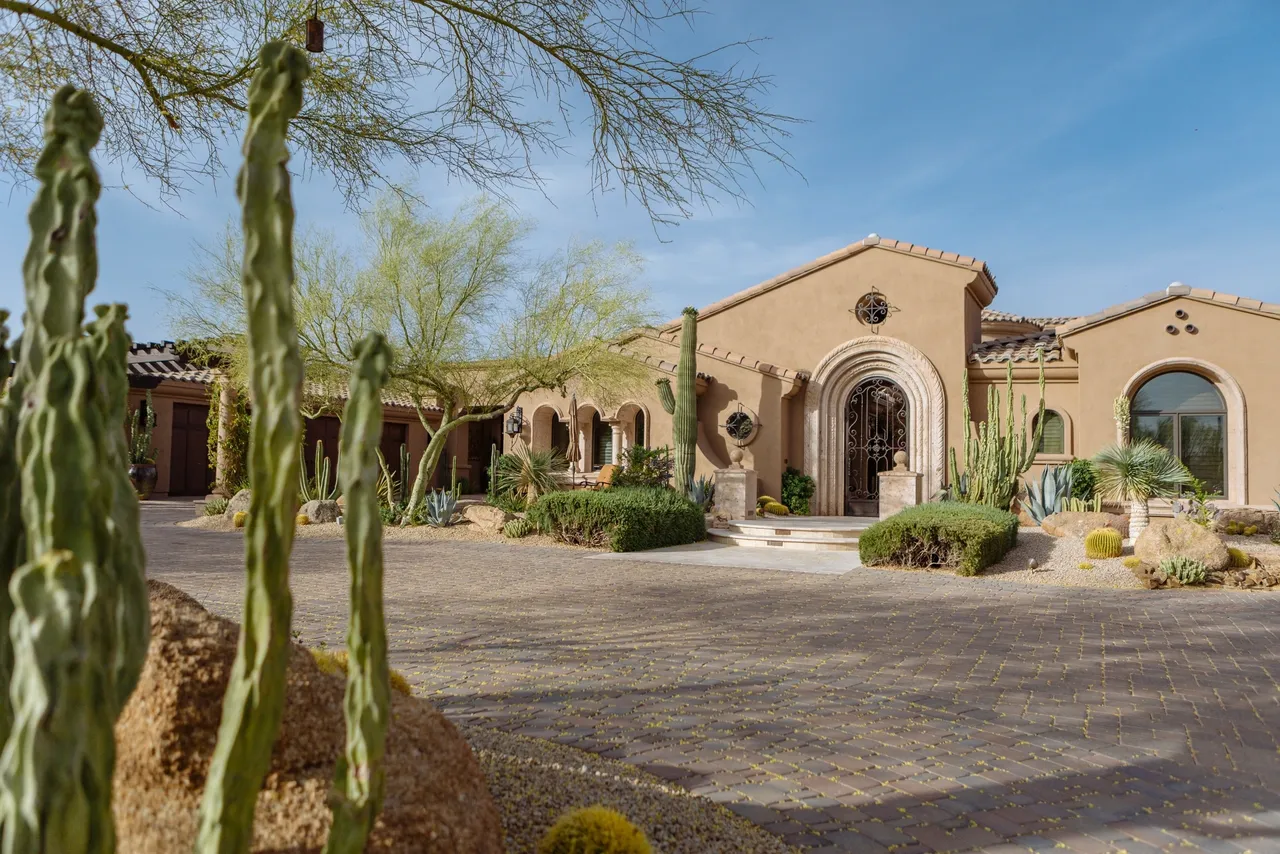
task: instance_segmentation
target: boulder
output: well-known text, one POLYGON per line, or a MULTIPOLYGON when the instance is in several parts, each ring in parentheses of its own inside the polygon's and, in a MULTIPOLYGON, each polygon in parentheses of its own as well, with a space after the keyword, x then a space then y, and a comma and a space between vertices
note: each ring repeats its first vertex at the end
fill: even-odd
POLYGON ((1259 532, 1266 533, 1280 530, 1280 510, 1246 507, 1219 507, 1220 512, 1214 524, 1214 531, 1224 532, 1228 524, 1234 522, 1242 528, 1250 526, 1256 526, 1259 532))
MULTIPOLYGON (((151 580, 151 640, 145 670, 116 726, 117 760, 113 806, 120 852, 193 851, 201 791, 218 732, 223 697, 236 651, 238 625, 213 615, 177 588, 151 580)), ((386 798, 368 844, 369 851, 497 854, 503 850, 503 833, 499 815, 474 755, 458 730, 424 699, 393 693, 385 753, 386 798)), ((328 802, 336 758, 342 753, 345 735, 343 716, 344 677, 322 673, 305 647, 290 645, 283 717, 263 791, 258 798, 252 853, 320 854, 331 823, 328 802)))
POLYGON ((342 515, 342 509, 337 501, 316 499, 306 502, 299 511, 301 515, 306 515, 312 523, 327 523, 336 522, 338 516, 342 515))
POLYGON ((242 489, 233 496, 228 502, 224 515, 228 517, 232 517, 238 512, 248 512, 250 506, 251 490, 247 489, 242 489))
POLYGON ((1109 527, 1120 531, 1122 537, 1127 536, 1128 523, 1124 517, 1106 513, 1064 511, 1050 515, 1041 522, 1041 527, 1045 532, 1058 537, 1073 537, 1082 538, 1091 531, 1103 527, 1109 527))
POLYGON ((462 515, 479 529, 489 533, 500 534, 507 522, 513 520, 515 516, 498 507, 481 503, 470 503, 462 509, 462 515))
POLYGON ((1134 555, 1150 567, 1158 567, 1162 560, 1180 555, 1203 562, 1211 572, 1221 571, 1228 566, 1230 560, 1227 547, 1215 533, 1184 518, 1171 518, 1153 519, 1134 544, 1134 555))

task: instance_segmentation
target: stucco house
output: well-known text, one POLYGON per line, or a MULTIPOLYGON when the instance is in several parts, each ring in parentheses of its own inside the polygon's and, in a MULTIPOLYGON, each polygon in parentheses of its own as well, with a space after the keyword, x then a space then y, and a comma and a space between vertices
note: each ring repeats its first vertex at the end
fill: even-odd
MULTIPOLYGON (((698 473, 729 466, 731 450, 740 446, 744 465, 757 471, 762 492, 776 495, 787 466, 807 472, 818 484, 813 507, 816 514, 874 516, 878 501, 877 473, 891 467, 895 451, 906 451, 911 469, 922 474, 924 496, 935 494, 947 480, 947 450, 963 441, 963 382, 970 382, 974 419, 983 418, 987 386, 1004 383, 1009 361, 1014 365, 1015 396, 1026 393, 1032 414, 1037 402, 1038 354, 1044 351, 1047 413, 1038 466, 1091 455, 1117 438, 1112 401, 1123 394, 1132 401, 1134 435, 1150 436, 1170 448, 1229 504, 1267 505, 1280 479, 1280 404, 1274 367, 1280 363, 1280 305, 1174 283, 1166 288, 1083 317, 1022 317, 991 309, 998 292, 993 274, 983 261, 874 235, 700 309, 698 323, 698 473), (757 427, 744 443, 729 434, 742 411, 757 427)), ((578 393, 579 448, 588 467, 597 469, 634 443, 660 447, 671 442, 671 422, 651 382, 609 402, 578 393)), ((522 397, 522 437, 536 447, 568 447, 569 398, 547 390, 522 397)), ((681 320, 619 344, 650 365, 654 379, 675 374, 681 320)))

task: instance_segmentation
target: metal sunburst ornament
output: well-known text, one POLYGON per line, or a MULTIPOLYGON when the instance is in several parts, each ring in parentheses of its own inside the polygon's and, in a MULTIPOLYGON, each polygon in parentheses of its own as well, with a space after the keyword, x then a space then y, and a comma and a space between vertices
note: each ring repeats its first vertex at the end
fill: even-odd
POLYGON ((849 311, 855 315, 860 323, 871 328, 873 332, 878 334, 879 328, 888 318, 892 314, 897 312, 898 308, 890 304, 885 295, 873 287, 871 291, 863 295, 858 301, 854 308, 849 311))

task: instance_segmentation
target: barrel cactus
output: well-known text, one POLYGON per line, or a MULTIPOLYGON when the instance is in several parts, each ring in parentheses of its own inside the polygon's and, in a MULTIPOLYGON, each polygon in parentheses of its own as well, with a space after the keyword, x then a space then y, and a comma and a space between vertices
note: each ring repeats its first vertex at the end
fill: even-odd
POLYGON ((687 495, 691 489, 696 461, 697 429, 696 370, 697 336, 697 309, 688 306, 683 312, 679 362, 677 366, 677 381, 674 395, 669 380, 665 378, 656 381, 662 406, 673 418, 674 476, 677 488, 687 495))
POLYGON ((1234 547, 1228 547, 1229 563, 1232 568, 1248 568, 1252 566, 1254 562, 1253 558, 1241 549, 1234 547))
POLYGON ((1085 536, 1084 543, 1086 556, 1091 559, 1106 559, 1120 557, 1123 550, 1123 542, 1120 532, 1114 528, 1104 527, 1091 531, 1085 536))
POLYGON ((243 147, 245 161, 237 178, 237 195, 241 203, 244 251, 243 286, 246 307, 250 397, 254 403, 248 458, 249 477, 254 486, 245 529, 246 567, 245 607, 241 635, 224 702, 218 739, 209 768, 201 805, 196 850, 202 854, 233 854, 249 850, 256 802, 282 717, 292 603, 288 580, 288 563, 294 537, 298 476, 297 448, 302 438, 301 395, 303 371, 294 319, 292 237, 294 220, 286 141, 289 121, 299 113, 309 65, 302 50, 279 41, 263 46, 248 94, 248 125, 243 147))
POLYGON ((561 817, 550 829, 538 845, 538 854, 651 854, 652 849, 644 833, 620 813, 602 806, 592 806, 574 810, 561 817))

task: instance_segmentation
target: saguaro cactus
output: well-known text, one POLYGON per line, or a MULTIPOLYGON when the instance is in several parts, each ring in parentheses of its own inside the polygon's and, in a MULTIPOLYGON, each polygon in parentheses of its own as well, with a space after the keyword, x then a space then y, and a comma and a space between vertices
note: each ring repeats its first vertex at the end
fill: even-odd
POLYGON ((662 405, 673 418, 674 476, 678 488, 687 495, 691 489, 696 460, 697 430, 696 391, 697 311, 694 307, 688 307, 683 310, 680 352, 675 395, 667 378, 656 381, 662 405))
POLYGON ((325 850, 326 854, 360 854, 381 808, 385 784, 383 762, 386 731, 391 710, 386 632, 382 599, 382 531, 377 492, 379 470, 377 458, 382 426, 381 390, 387 379, 391 350, 383 338, 375 333, 358 345, 340 439, 339 477, 345 498, 345 532, 350 573, 350 614, 347 638, 348 664, 344 709, 347 730, 345 751, 337 764, 332 805, 333 821, 325 850))
MULTIPOLYGON (((25 554, 24 537, 20 515, 20 487, 16 443, 17 423, 21 409, 19 401, 21 394, 16 385, 10 389, 7 397, 0 398, 0 685, 8 685, 12 669, 12 649, 10 644, 8 627, 12 609, 12 601, 4 592, 8 587, 8 582, 25 554)), ((0 310, 0 388, 10 375, 12 356, 8 346, 8 311, 0 310)), ((0 745, 8 735, 11 718, 8 691, 0 691, 0 745)))
POLYGON ((987 412, 985 420, 979 424, 977 438, 972 436, 967 367, 963 387, 964 460, 965 468, 963 481, 958 465, 955 448, 950 449, 951 488, 957 492, 954 497, 969 503, 982 504, 1008 511, 1018 490, 1019 478, 1033 463, 1042 434, 1045 414, 1044 393, 1045 383, 1043 350, 1039 360, 1039 380, 1040 402, 1035 427, 1029 440, 1027 433, 1026 395, 1021 398, 1022 428, 1015 432, 1013 397, 1013 364, 1009 361, 1007 371, 1006 394, 1009 404, 1006 430, 1002 433, 1000 424, 1001 410, 1000 396, 994 385, 988 388, 987 412))
POLYGON ((303 427, 300 413, 302 373, 292 301, 294 277, 292 242, 294 214, 291 200, 286 140, 288 123, 299 112, 309 65, 302 50, 278 41, 263 46, 248 94, 248 126, 243 147, 245 162, 237 178, 237 195, 241 202, 244 243, 243 286, 246 306, 250 396, 254 407, 248 462, 253 489, 246 531, 246 599, 239 643, 224 703, 218 740, 206 779, 196 849, 203 854, 240 854, 250 847, 256 798, 267 769, 282 715, 292 602, 288 582, 288 562, 294 535, 298 477, 297 449, 303 427))

